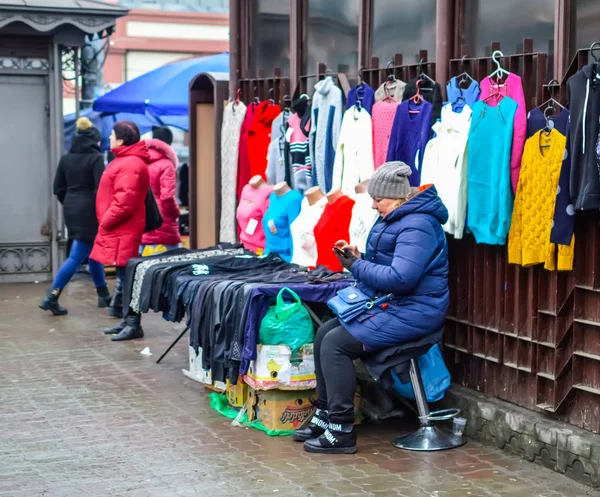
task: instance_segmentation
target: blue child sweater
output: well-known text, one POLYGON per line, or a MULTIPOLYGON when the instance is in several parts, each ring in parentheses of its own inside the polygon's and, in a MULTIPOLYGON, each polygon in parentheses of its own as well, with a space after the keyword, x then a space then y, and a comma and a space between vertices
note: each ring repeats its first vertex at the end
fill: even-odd
POLYGON ((283 195, 279 196, 275 193, 271 193, 269 206, 262 220, 263 227, 266 239, 266 246, 264 254, 272 253, 276 253, 287 262, 291 261, 293 253, 293 247, 290 226, 299 214, 301 209, 302 196, 297 190, 291 190, 283 195))
POLYGON ((398 107, 395 116, 390 137, 387 157, 387 161, 402 161, 411 167, 412 171, 409 181, 411 186, 420 186, 421 166, 424 152, 431 135, 432 104, 425 100, 418 106, 406 99, 398 107), (419 109, 419 113, 413 114, 408 111, 419 109))
POLYGON ((355 105, 360 101, 360 105, 370 114, 372 113, 372 108, 374 104, 375 98, 375 92, 373 88, 365 83, 357 85, 350 90, 348 94, 346 104, 346 108, 348 109, 355 105))
POLYGON ((513 203, 513 195, 511 186, 510 169, 514 117, 518 106, 517 102, 509 97, 504 97, 496 107, 491 107, 484 101, 479 101, 473 106, 472 121, 468 141, 468 170, 467 174, 468 194, 467 226, 474 235, 477 243, 483 243, 491 245, 505 245, 511 222, 513 203))

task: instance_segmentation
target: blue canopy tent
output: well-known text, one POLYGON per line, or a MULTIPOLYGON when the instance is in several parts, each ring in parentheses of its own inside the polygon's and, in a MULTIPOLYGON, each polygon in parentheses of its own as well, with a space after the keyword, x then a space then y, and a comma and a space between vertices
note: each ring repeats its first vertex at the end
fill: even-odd
POLYGON ((95 111, 114 114, 123 112, 135 114, 148 115, 167 125, 171 125, 169 121, 176 116, 188 116, 188 104, 189 84, 198 74, 208 72, 229 72, 229 53, 225 52, 217 55, 183 60, 163 66, 140 76, 124 84, 112 91, 95 100, 93 107, 95 111))

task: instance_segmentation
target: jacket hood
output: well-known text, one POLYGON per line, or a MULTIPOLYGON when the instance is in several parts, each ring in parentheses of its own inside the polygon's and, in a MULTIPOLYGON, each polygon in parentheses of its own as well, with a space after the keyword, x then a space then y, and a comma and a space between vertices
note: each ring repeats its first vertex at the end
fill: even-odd
POLYGON ((420 192, 399 207, 392 211, 385 219, 386 223, 396 221, 409 214, 419 213, 432 215, 442 224, 447 223, 449 216, 448 211, 440 198, 434 185, 423 186, 420 192))
POLYGON ((140 158, 145 162, 148 163, 151 161, 147 145, 145 141, 142 140, 130 146, 121 146, 116 148, 112 150, 116 157, 123 157, 136 156, 140 158))
POLYGON ((324 79, 318 82, 315 86, 315 91, 316 91, 323 95, 327 95, 328 94, 330 90, 335 84, 332 77, 330 76, 329 76, 324 79))
POLYGON ((97 142, 91 137, 83 134, 79 134, 74 137, 70 151, 70 153, 93 154, 97 154, 101 153, 100 147, 97 142))
POLYGON ((151 139, 145 140, 147 145, 151 163, 165 158, 171 161, 176 168, 178 164, 178 160, 175 152, 173 148, 169 145, 158 139, 153 138, 151 139))
POLYGON ((265 100, 259 104, 256 110, 255 114, 254 121, 270 126, 272 122, 281 112, 279 106, 275 105, 271 102, 269 100, 265 100))

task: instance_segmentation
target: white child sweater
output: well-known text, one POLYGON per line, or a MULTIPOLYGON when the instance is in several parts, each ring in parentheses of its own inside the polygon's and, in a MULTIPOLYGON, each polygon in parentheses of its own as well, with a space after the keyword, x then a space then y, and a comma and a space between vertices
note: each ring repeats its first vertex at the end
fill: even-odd
POLYGON ((448 210, 449 220, 443 227, 446 232, 453 235, 457 239, 461 239, 464 231, 467 205, 467 144, 471 121, 472 109, 466 104, 461 113, 454 112, 450 103, 441 108, 441 121, 434 124, 433 129, 437 135, 426 145, 421 175, 421 185, 434 184, 442 201, 448 210))
POLYGON ((372 208, 372 199, 367 192, 355 194, 355 203, 353 208, 349 231, 350 233, 350 244, 357 246, 361 253, 365 253, 367 239, 372 227, 379 216, 377 211, 372 208))
POLYGON ((310 205, 307 198, 302 199, 301 209, 300 213, 290 225, 293 249, 292 258, 292 263, 302 266, 311 267, 315 267, 318 255, 314 233, 314 229, 320 218, 328 202, 326 197, 323 197, 314 204, 310 205))
POLYGON ((351 106, 344 114, 335 157, 333 172, 332 190, 340 189, 346 195, 352 198, 356 197, 355 187, 358 183, 371 177, 374 171, 374 166, 372 136, 372 122, 371 115, 363 108, 359 109, 355 106, 351 106))

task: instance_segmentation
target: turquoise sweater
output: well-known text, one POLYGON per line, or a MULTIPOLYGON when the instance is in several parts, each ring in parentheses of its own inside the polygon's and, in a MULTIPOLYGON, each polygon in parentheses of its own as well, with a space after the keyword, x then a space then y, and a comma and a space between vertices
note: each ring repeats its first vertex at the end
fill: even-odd
POLYGON ((285 261, 290 262, 292 258, 293 247, 290 226, 299 214, 301 209, 302 195, 297 191, 291 190, 280 197, 273 192, 270 196, 270 202, 269 207, 264 216, 262 222, 266 238, 266 245, 265 254, 272 253, 277 253, 285 261))
POLYGON ((471 125, 468 142, 468 194, 467 227, 474 235, 477 243, 493 245, 505 245, 509 233, 513 204, 513 196, 510 175, 510 165, 514 119, 517 108, 517 102, 506 96, 495 108, 482 101, 478 101, 473 108, 471 125))

